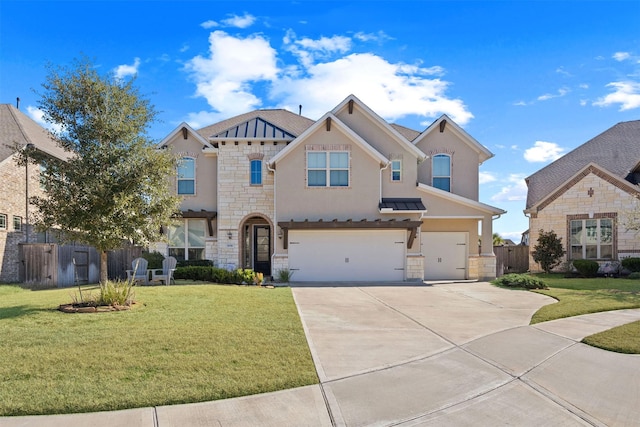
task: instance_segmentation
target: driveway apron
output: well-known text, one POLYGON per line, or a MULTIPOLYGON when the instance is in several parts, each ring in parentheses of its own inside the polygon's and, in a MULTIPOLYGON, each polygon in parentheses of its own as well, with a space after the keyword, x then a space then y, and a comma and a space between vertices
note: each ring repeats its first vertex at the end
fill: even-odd
POLYGON ((321 382, 321 388, 333 424, 351 426, 380 425, 637 425, 640 418, 640 357, 615 354, 577 343, 586 335, 640 318, 640 310, 626 310, 596 317, 594 321, 567 319, 568 333, 562 334, 563 324, 559 320, 529 327, 530 318, 540 307, 555 302, 551 298, 530 292, 500 289, 487 283, 451 283, 431 286, 372 286, 328 284, 294 287, 293 292, 321 382))

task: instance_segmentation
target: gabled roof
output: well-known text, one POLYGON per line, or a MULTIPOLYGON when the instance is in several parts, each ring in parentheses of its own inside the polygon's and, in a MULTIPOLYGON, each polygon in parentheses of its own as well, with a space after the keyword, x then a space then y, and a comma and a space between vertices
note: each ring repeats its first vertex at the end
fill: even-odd
POLYGON ((12 105, 8 104, 0 104, 0 162, 12 156, 16 151, 16 147, 19 149, 23 148, 28 144, 33 144, 39 150, 55 157, 62 159, 68 158, 69 154, 56 144, 55 140, 50 133, 37 123, 12 105))
POLYGON ((537 212, 543 209, 554 201, 588 175, 593 174, 606 181, 618 188, 632 195, 636 196, 640 195, 640 186, 633 184, 622 178, 613 174, 595 163, 591 162, 572 176, 558 187, 554 192, 548 194, 532 206, 525 209, 525 213, 537 212))
POLYGON ((373 123, 385 132, 408 151, 413 154, 420 160, 423 160, 428 157, 398 131, 397 128, 391 125, 383 119, 355 96, 352 94, 346 98, 332 110, 333 115, 338 115, 343 109, 352 108, 356 105, 370 117, 373 123))
POLYGON ((223 139, 227 138, 240 139, 254 139, 258 138, 263 139, 281 139, 292 140, 297 136, 267 121, 261 117, 255 117, 233 126, 209 137, 211 139, 223 139))
POLYGON ((630 173, 635 171, 640 161, 640 120, 619 123, 558 159, 525 179, 528 186, 526 209, 530 209, 544 198, 557 190, 573 176, 591 163, 597 165, 602 169, 621 179, 625 179, 630 173))
MULTIPOLYGON (((199 129, 198 132, 201 136, 208 139, 213 136, 219 137, 220 134, 244 123, 247 123, 259 118, 264 121, 290 135, 297 136, 301 134, 314 123, 314 121, 301 115, 293 113, 284 109, 261 109, 238 115, 203 128, 199 129)), ((288 137, 284 139, 292 139, 294 138, 288 137)))
POLYGON ((479 211, 489 213, 493 215, 501 215, 507 213, 504 210, 470 199, 424 184, 419 183, 417 188, 425 193, 439 197, 448 200, 452 202, 470 207, 479 210, 479 211))
POLYGON ((389 160, 363 139, 352 130, 330 111, 317 121, 285 148, 274 156, 268 163, 273 166, 284 158, 298 146, 304 142, 308 137, 317 131, 326 131, 320 128, 325 128, 327 121, 330 120, 331 129, 336 129, 340 131, 373 158, 381 164, 388 164, 389 160))
POLYGON ((480 162, 481 164, 495 155, 465 131, 450 118, 445 114, 444 114, 435 121, 417 137, 412 142, 416 145, 423 140, 429 135, 435 132, 441 132, 448 128, 450 130, 455 134, 465 143, 471 148, 478 153, 480 162))
POLYGON ((196 131, 189 125, 185 122, 180 123, 173 131, 157 144, 159 148, 163 148, 180 132, 185 128, 188 133, 193 135, 195 139, 203 145, 203 149, 206 148, 213 149, 213 146, 209 142, 209 141, 196 131))

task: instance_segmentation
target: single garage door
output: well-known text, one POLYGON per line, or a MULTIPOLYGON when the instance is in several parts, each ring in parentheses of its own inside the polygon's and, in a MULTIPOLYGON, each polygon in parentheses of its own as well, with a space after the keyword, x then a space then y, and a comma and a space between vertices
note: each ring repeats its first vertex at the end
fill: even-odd
POLYGON ((425 257, 424 265, 425 269, 424 280, 462 280, 466 279, 468 232, 422 232, 421 235, 422 252, 425 257))
POLYGON ((293 274, 292 281, 404 281, 404 273, 406 238, 406 230, 295 230, 290 230, 289 235, 289 267, 293 274))

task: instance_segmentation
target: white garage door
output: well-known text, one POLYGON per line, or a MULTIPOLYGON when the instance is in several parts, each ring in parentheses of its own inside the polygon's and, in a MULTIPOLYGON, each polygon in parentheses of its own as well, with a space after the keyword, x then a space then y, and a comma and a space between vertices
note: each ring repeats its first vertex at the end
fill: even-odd
POLYGON ((464 232, 421 232, 421 238, 422 252, 425 257, 424 265, 425 269, 425 280, 462 280, 466 278, 468 233, 464 232))
POLYGON ((292 281, 398 281, 404 279, 405 250, 406 246, 406 230, 329 230, 290 230, 289 235, 289 267, 293 274, 292 281))

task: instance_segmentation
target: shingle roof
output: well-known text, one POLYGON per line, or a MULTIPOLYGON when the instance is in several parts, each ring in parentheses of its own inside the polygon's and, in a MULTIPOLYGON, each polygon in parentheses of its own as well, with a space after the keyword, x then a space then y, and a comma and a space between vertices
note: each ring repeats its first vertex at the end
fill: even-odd
POLYGON ((35 145, 37 149, 60 158, 67 158, 64 150, 57 146, 54 140, 48 132, 38 124, 11 104, 0 104, 0 161, 5 160, 16 152, 16 145, 21 148, 30 143, 35 145))
POLYGON ((420 135, 420 132, 417 131, 398 124, 393 123, 389 124, 399 133, 409 141, 412 141, 420 135))
POLYGON ((302 133, 315 122, 309 118, 296 114, 284 109, 263 109, 261 110, 256 110, 236 116, 230 118, 203 128, 199 129, 198 133, 207 139, 212 136, 220 134, 241 124, 252 121, 259 118, 268 123, 293 136, 297 136, 302 133))
POLYGON ((528 189, 526 209, 530 208, 538 203, 547 196, 556 190, 580 170, 590 163, 596 164, 621 179, 627 179, 629 173, 634 171, 640 162, 640 120, 619 123, 550 164, 527 178, 528 189))

